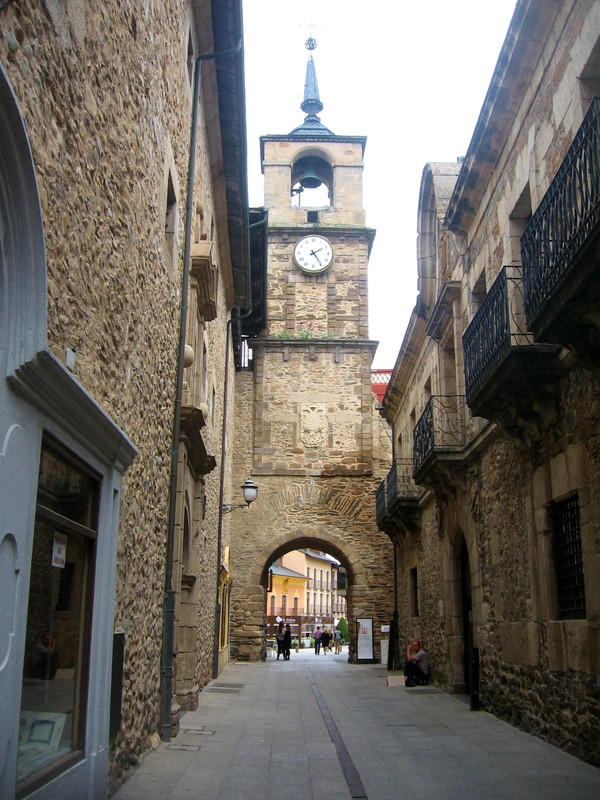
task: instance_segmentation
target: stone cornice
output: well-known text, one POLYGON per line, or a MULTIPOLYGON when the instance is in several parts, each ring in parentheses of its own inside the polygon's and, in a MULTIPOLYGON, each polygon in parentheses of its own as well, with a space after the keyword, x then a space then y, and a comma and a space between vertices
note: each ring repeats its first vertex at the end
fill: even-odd
POLYGON ((265 142, 290 142, 313 143, 326 145, 332 142, 352 144, 360 144, 363 156, 366 146, 367 136, 346 136, 326 134, 326 135, 315 132, 315 135, 300 134, 296 135, 292 134, 282 135, 264 135, 260 137, 261 164, 264 162, 264 148, 265 142))
POLYGON ((50 351, 40 351, 34 358, 17 368, 7 379, 12 388, 18 392, 43 413, 46 418, 54 420, 76 440, 80 442, 103 462, 111 465, 120 472, 124 472, 131 464, 138 451, 128 438, 76 379, 58 360, 50 351))
POLYGON ((481 110, 474 132, 445 217, 445 226, 454 233, 466 233, 469 228, 508 138, 525 92, 530 84, 531 76, 561 5, 561 0, 546 0, 540 3, 533 0, 522 0, 517 5, 481 110))
POLYGON ((271 239, 274 234, 286 234, 296 236, 301 236, 313 234, 317 234, 325 236, 338 235, 344 235, 356 238, 363 236, 368 239, 370 245, 374 240, 376 233, 376 229, 360 226, 353 227, 337 226, 311 225, 299 225, 295 226, 268 226, 269 236, 271 239))
POLYGON ((371 350, 374 354, 378 346, 379 342, 374 340, 350 339, 335 339, 313 338, 304 339, 298 338, 259 338, 253 340, 253 350, 260 348, 272 350, 276 350, 288 347, 304 349, 311 347, 318 347, 322 350, 328 350, 333 351, 337 349, 341 349, 346 353, 354 351, 367 350, 371 350))

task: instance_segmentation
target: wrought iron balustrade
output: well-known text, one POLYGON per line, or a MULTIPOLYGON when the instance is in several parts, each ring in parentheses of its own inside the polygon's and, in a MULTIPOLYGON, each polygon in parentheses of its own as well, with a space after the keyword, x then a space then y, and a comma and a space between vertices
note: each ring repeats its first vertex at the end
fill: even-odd
POLYGON ((465 404, 465 397, 461 395, 436 395, 430 397, 425 409, 413 431, 413 466, 415 473, 432 451, 458 451, 464 448, 466 435, 465 404))
POLYGON ((376 491, 376 519, 378 523, 385 517, 386 511, 386 481, 384 478, 379 485, 376 491))
POLYGON ((413 500, 419 497, 421 489, 412 479, 413 459, 396 459, 385 478, 378 487, 376 494, 376 519, 380 523, 399 501, 406 500, 413 500))
POLYGON ((413 469, 413 463, 412 459, 397 459, 388 474, 387 477, 387 497, 388 507, 397 498, 415 498, 420 494, 421 488, 416 485, 412 477, 413 469))
POLYGON ((518 266, 504 266, 500 272, 482 304, 463 336, 464 368, 465 374, 467 403, 473 397, 500 362, 511 347, 515 347, 534 344, 533 335, 527 329, 524 315, 523 294, 523 280, 521 270, 518 266))
POLYGON ((580 128, 575 137, 557 173, 521 237, 521 247, 525 293, 525 312, 529 323, 567 272, 575 257, 592 234, 596 232, 600 219, 600 98, 594 98, 580 128))

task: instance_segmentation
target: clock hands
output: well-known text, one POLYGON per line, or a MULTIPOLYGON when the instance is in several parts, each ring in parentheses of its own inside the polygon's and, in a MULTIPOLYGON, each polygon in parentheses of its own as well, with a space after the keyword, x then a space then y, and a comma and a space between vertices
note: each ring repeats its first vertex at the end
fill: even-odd
POLYGON ((315 250, 311 250, 310 254, 316 259, 320 267, 322 263, 317 254, 317 253, 323 249, 323 247, 322 247, 315 250))

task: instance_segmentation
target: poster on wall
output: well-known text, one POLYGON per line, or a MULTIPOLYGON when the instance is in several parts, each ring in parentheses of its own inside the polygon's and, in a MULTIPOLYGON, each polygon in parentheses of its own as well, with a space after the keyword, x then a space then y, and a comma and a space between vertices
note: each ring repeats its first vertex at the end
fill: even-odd
POLYGON ((373 618, 359 618, 357 621, 357 662, 374 662, 373 637, 373 618))

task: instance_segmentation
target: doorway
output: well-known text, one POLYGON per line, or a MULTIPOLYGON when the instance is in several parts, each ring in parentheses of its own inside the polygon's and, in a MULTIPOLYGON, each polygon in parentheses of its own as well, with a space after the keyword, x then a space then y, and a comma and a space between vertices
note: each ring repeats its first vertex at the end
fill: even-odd
POLYGON ((463 656, 463 664, 465 688, 467 694, 471 694, 472 686, 473 629, 473 620, 471 574, 468 550, 465 540, 463 536, 460 558, 461 607, 462 605, 462 631, 464 647, 463 656))

